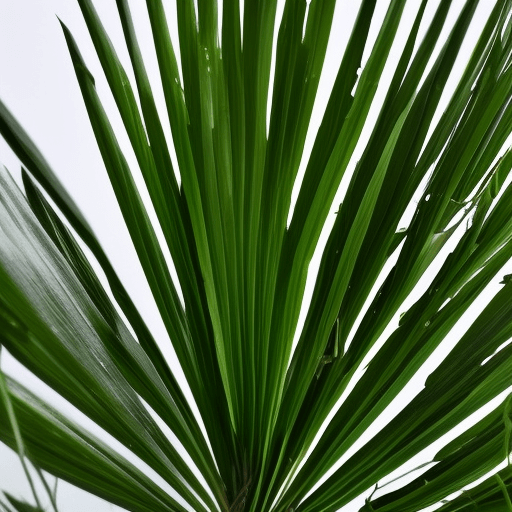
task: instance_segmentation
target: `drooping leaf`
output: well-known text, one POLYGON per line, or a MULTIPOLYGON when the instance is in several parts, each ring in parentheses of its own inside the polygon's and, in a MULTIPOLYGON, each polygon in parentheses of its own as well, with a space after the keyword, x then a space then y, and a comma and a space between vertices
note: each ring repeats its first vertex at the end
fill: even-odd
MULTIPOLYGON (((24 440, 32 458, 43 469, 80 487, 132 511, 166 510, 184 512, 185 508, 161 489, 150 479, 105 443, 100 441, 53 409, 13 380, 9 380, 9 392, 24 440)), ((13 434, 5 423, 0 422, 0 439, 9 446, 14 447, 15 443, 13 434)), ((4 417, 6 410, 1 404, 0 417, 4 417)))
MULTIPOLYGON (((208 501, 208 496, 174 448, 165 437, 144 407, 125 375, 131 376, 130 380, 144 379, 151 392, 160 394, 160 399, 171 415, 174 405, 171 397, 167 396, 155 375, 144 378, 142 373, 135 374, 129 363, 130 358, 151 375, 151 365, 120 320, 116 322, 117 331, 113 330, 96 308, 62 255, 40 227, 20 192, 3 167, 0 176, 2 191, 0 196, 2 243, 0 250, 1 267, 0 272, 0 320, 2 324, 1 341, 6 348, 36 374, 143 459, 195 501, 194 496, 178 476, 182 474, 208 501)), ((174 421, 184 421, 174 412, 174 421)), ((135 388, 143 389, 136 383, 135 388)), ((187 432, 186 425, 181 430, 187 432)))

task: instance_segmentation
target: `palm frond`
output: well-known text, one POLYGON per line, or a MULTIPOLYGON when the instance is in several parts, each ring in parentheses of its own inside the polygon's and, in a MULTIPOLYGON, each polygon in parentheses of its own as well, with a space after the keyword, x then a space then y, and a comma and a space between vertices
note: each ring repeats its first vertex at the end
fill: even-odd
MULTIPOLYGON (((122 125, 116 126, 96 87, 96 81, 68 26, 59 20, 94 135, 131 240, 195 403, 190 404, 159 340, 144 321, 91 227, 40 151, 4 103, 0 102, 0 133, 22 163, 23 193, 4 167, 0 167, 0 345, 126 450, 137 464, 62 414, 12 376, 2 377, 0 440, 19 452, 21 442, 35 466, 130 511, 325 512, 338 510, 363 494, 365 510, 420 512, 475 482, 510 458, 510 397, 442 448, 417 478, 389 492, 380 482, 512 386, 512 287, 510 274, 463 334, 456 333, 451 352, 428 374, 423 389, 362 447, 354 447, 435 354, 512 257, 512 151, 508 146, 512 129, 512 0, 493 1, 454 92, 445 97, 467 38, 484 2, 417 2, 362 0, 330 92, 322 87, 339 4, 333 0, 289 1, 229 0, 219 8, 215 0, 176 2, 179 50, 170 35, 166 4, 160 0, 145 2, 160 76, 151 81, 129 0, 115 2, 129 59, 123 64, 91 0, 77 0, 122 125), (325 231, 328 235, 305 312, 308 273, 325 231), (316 104, 325 93, 330 94, 310 152, 306 147, 313 134, 316 104), (144 202, 133 175, 140 170, 151 204, 144 202), (158 105, 154 88, 160 80, 166 105, 158 105), (341 184, 345 191, 335 216, 331 210, 341 184), (119 142, 118 130, 126 131, 129 148, 119 142), (138 467, 139 463, 156 474, 155 481, 138 467), (94 269, 98 262, 109 288, 94 269), (156 213, 157 226, 150 221, 149 208, 156 213), (173 280, 166 253, 177 271, 173 280)), ((509 466, 443 505, 439 510, 511 510, 509 466)), ((31 506, 7 494, 4 509, 33 510, 31 506)))

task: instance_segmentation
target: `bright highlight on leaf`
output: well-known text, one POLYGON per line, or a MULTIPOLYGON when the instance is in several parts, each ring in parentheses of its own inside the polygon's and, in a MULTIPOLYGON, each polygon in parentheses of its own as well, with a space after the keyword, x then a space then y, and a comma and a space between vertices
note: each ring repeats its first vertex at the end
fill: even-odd
MULTIPOLYGON (((452 95, 443 103, 463 43, 484 1, 385 1, 386 13, 374 36, 377 0, 362 0, 345 48, 338 49, 341 62, 310 154, 305 149, 320 88, 336 8, 344 8, 333 1, 225 0, 220 11, 215 0, 177 1, 179 52, 173 46, 163 0, 145 2, 166 106, 158 108, 128 0, 115 1, 132 70, 125 69, 91 0, 77 0, 130 144, 124 149, 96 88, 96 81, 64 19, 58 21, 107 173, 143 271, 201 417, 199 422, 150 327, 146 325, 91 228, 43 156, 5 104, 0 101, 0 133, 22 163, 23 192, 4 167, 0 167, 0 346, 132 454, 141 467, 45 402, 12 376, 0 372, 0 440, 33 465, 43 481, 52 507, 58 512, 58 495, 49 488, 42 470, 133 512, 335 512, 362 495, 361 511, 418 512, 437 503, 440 511, 511 511, 511 396, 425 461, 413 478, 393 480, 393 488, 381 482, 512 385, 512 282, 501 268, 512 259, 512 149, 512 0, 495 0, 452 95), (358 443, 442 345, 462 317, 468 325, 451 350, 425 380, 423 389, 366 443, 358 443), (309 268, 341 182, 348 184, 323 251, 308 310, 295 342, 309 268), (163 234, 160 241, 129 166, 128 149, 135 157, 163 234), (465 315, 486 287, 501 280, 501 289, 474 319, 465 315), (82 244, 102 267, 110 290, 104 288, 82 244), (397 36, 409 11, 415 16, 402 43, 397 36), (370 136, 353 170, 357 147, 374 121, 370 136), (376 94, 389 67, 393 73, 382 98, 376 94), (164 255, 170 251, 178 279, 173 280, 164 255), (163 127, 170 123, 173 148, 168 146, 163 127), (168 488, 146 474, 142 467, 149 467, 168 488), (507 467, 467 488, 505 462, 507 467), (293 189, 300 184, 297 200, 292 206, 293 189), (369 112, 382 103, 373 121, 369 112), (403 227, 412 204, 415 213, 403 227)), ((44 506, 34 489, 35 506, 5 492, 0 511, 42 511, 44 506)))

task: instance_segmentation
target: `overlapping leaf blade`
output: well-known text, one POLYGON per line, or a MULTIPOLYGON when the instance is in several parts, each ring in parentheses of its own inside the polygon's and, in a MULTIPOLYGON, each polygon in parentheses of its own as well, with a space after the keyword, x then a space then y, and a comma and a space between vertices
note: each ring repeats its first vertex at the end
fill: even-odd
POLYGON ((172 429, 202 471, 209 472, 213 466, 206 443, 194 417, 178 385, 174 379, 171 394, 163 387, 162 382, 148 358, 136 343, 131 342, 106 294, 80 248, 43 196, 32 183, 26 173, 23 176, 28 199, 35 214, 47 233, 73 269, 80 282, 121 343, 106 343, 107 350, 131 386, 172 429))
MULTIPOLYGON (((8 380, 9 394, 30 458, 42 468, 54 474, 129 510, 136 511, 148 511, 158 509, 184 512, 185 508, 170 497, 149 478, 106 444, 100 441, 50 407, 15 381, 8 380)), ((3 442, 14 448, 15 444, 13 432, 8 425, 0 423, 0 435, 3 442)), ((5 413, 5 404, 0 402, 2 417, 5 413)))
POLYGON ((0 197, 2 223, 1 272, 1 300, 2 343, 16 357, 36 374, 172 482, 201 508, 182 480, 180 473, 206 500, 210 500, 193 474, 154 422, 139 400, 133 388, 139 390, 158 409, 162 408, 183 433, 188 433, 187 424, 175 408, 175 403, 162 385, 150 362, 119 319, 115 317, 115 328, 100 314, 65 260, 38 224, 25 200, 3 167, 1 173, 2 193, 0 197))
POLYGON ((510 298, 512 287, 506 286, 497 294, 459 342, 454 350, 428 378, 424 389, 378 434, 344 464, 301 505, 299 510, 325 510, 347 502, 368 487, 369 481, 377 482, 383 475, 391 472, 473 412, 510 386, 509 376, 511 360, 511 350, 506 348, 495 355, 486 363, 482 364, 511 334, 509 322, 509 311, 512 306, 510 298))
POLYGON ((118 1, 118 7, 134 70, 141 101, 142 110, 148 131, 149 143, 145 140, 145 134, 130 84, 91 3, 83 0, 80 4, 96 48, 125 125, 131 138, 164 234, 176 267, 190 327, 190 335, 194 342, 194 359, 189 348, 177 347, 178 356, 206 424, 207 431, 212 442, 217 460, 221 465, 224 475, 228 475, 229 464, 223 456, 231 441, 229 434, 231 428, 214 347, 211 324, 206 303, 204 284, 200 278, 200 269, 187 204, 179 190, 149 82, 139 48, 128 3, 118 1), (212 425, 219 417, 224 404, 224 433, 218 432, 212 425))
MULTIPOLYGON (((429 96, 438 75, 435 67, 414 102, 410 121, 404 131, 391 166, 393 170, 403 169, 403 174, 390 175, 374 213, 373 225, 365 244, 361 259, 354 271, 346 299, 340 307, 339 316, 341 320, 341 343, 346 343, 346 339, 366 296, 388 257, 393 233, 424 171, 413 167, 423 140, 421 135, 415 138, 414 131, 418 126, 418 118, 429 104, 429 96), (407 151, 412 151, 406 159, 407 151)), ((413 260, 416 266, 408 274, 405 268, 396 269, 400 275, 408 275, 409 279, 407 286, 400 286, 393 277, 394 270, 370 307, 345 356, 335 360, 326 370, 322 381, 313 380, 310 396, 303 409, 316 421, 312 436, 335 403, 348 382, 346 375, 351 373, 372 345, 398 307, 457 226, 445 231, 448 222, 458 211, 462 211, 462 205, 450 212, 451 216, 438 225, 426 238, 422 230, 419 237, 413 237, 411 231, 404 231, 403 236, 423 249, 422 258, 413 260), (389 313, 383 318, 376 315, 384 301, 389 313), (391 301, 394 291, 385 285, 394 281, 395 290, 400 290, 400 296, 391 301)), ((334 271, 343 254, 348 231, 352 225, 354 215, 360 202, 359 196, 365 188, 363 174, 367 172, 364 165, 372 165, 367 162, 369 155, 381 153, 373 146, 386 130, 386 115, 376 127, 376 137, 370 141, 368 151, 361 161, 359 174, 347 194, 347 200, 341 207, 320 268, 317 290, 328 291, 334 276, 334 271)), ((328 301, 324 298, 316 304, 314 296, 310 312, 311 318, 320 315, 328 301)), ((430 218, 430 204, 422 201, 420 210, 426 218, 430 218)), ((489 205, 487 201, 481 200, 479 206, 483 216, 489 205)), ((388 109, 399 99, 400 95, 383 106, 388 109)), ((445 53, 450 56, 448 65, 454 62, 453 49, 445 53)), ((494 245, 488 248, 488 257, 500 246, 494 245)), ((467 14, 471 15, 470 9, 461 20, 463 25, 467 23, 467 14)), ((510 172, 510 167, 504 166, 501 170, 505 173, 510 172)), ((299 377, 290 389, 294 392, 299 377)), ((325 344, 328 337, 324 334, 321 338, 325 344)), ((485 172, 490 162, 480 168, 485 172)), ((305 446, 302 438, 297 445, 305 446)), ((425 116, 425 130, 429 118, 425 116)), ((407 88, 407 78, 402 87, 407 88)), ((296 352, 295 359, 301 353, 296 352)))
POLYGON ((419 510, 440 501, 446 496, 461 489, 492 470, 510 454, 510 427, 508 427, 510 411, 510 396, 497 408, 460 436, 443 448, 434 458, 436 465, 399 490, 371 501, 360 511, 369 510, 378 510, 387 511, 399 509, 410 510, 419 510))
POLYGON ((511 474, 510 466, 490 477, 477 486, 469 490, 465 490, 460 496, 438 509, 443 512, 467 511, 476 509, 483 512, 510 512, 511 474))

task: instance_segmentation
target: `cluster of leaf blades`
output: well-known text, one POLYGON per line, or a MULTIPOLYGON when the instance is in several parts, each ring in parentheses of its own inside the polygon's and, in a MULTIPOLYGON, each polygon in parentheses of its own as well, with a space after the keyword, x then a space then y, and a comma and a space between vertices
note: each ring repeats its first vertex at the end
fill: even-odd
MULTIPOLYGON (((5 168, 0 168, 0 345, 167 482, 180 497, 169 495, 138 467, 9 377, 5 377, 0 409, 0 439, 43 470, 131 511, 334 512, 373 486, 512 385, 512 345, 501 348, 512 336, 512 278, 505 276, 502 287, 439 366, 429 376, 422 391, 374 437, 319 485, 320 481, 397 396, 512 255, 512 185, 503 186, 512 168, 512 151, 501 151, 512 130, 512 0, 496 1, 455 90, 430 136, 426 136, 480 1, 467 0, 447 36, 441 35, 453 2, 442 0, 429 20, 425 15, 429 0, 421 0, 369 140, 353 174, 325 246, 306 319, 296 347, 294 341, 310 263, 337 190, 354 155, 407 2, 391 0, 367 61, 362 63, 377 0, 362 0, 307 164, 293 214, 288 223, 293 188, 298 175, 333 20, 336 0, 286 1, 277 33, 274 79, 271 83, 272 47, 278 0, 244 0, 242 24, 239 0, 223 1, 221 30, 216 0, 177 1, 180 63, 172 43, 162 0, 146 2, 181 182, 177 180, 127 0, 116 0, 135 81, 132 85, 90 0, 77 0, 141 172, 176 269, 182 302, 129 166, 73 36, 62 22, 64 35, 98 146, 139 260, 201 416, 207 439, 164 356, 90 227, 42 155, 7 107, 0 102, 0 132, 23 164, 23 195, 5 168), (399 326, 382 342, 381 335, 462 223, 467 229, 421 296, 401 317, 399 326), (132 329, 125 324, 76 239, 86 244, 103 270, 112 294, 132 329), (380 347, 315 443, 318 432, 376 344, 380 347), (201 474, 201 480, 160 428, 155 414, 170 428, 201 474), (407 229, 397 229, 417 190, 423 192, 407 229), (399 253, 375 295, 371 294, 388 260, 399 253)), ((429 470, 400 489, 368 500, 362 510, 414 512, 436 503, 484 475, 509 456, 512 425, 509 399, 439 452, 429 470)), ((507 468, 439 509, 511 511, 512 469, 507 468)), ((8 495, 5 510, 37 510, 8 495)))

